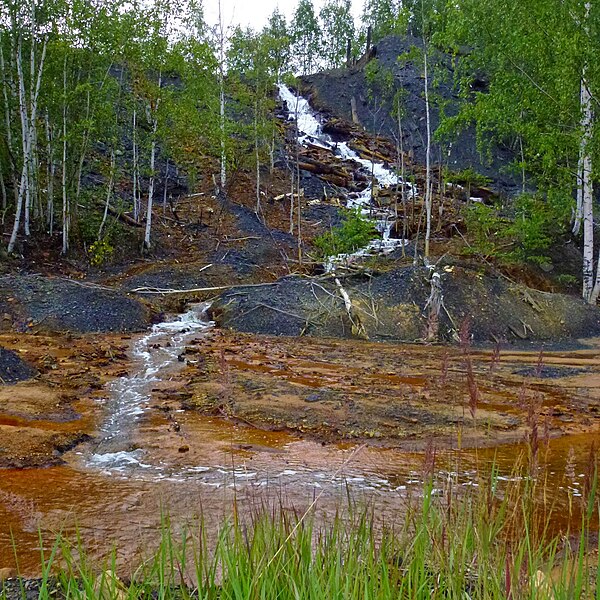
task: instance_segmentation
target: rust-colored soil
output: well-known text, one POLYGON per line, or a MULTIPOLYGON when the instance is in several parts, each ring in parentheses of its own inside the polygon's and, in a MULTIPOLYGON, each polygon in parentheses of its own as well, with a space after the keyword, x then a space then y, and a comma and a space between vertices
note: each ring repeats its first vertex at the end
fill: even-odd
POLYGON ((38 370, 39 374, 35 379, 8 386, 0 386, 0 467, 26 467, 43 466, 60 462, 61 454, 92 434, 97 426, 90 409, 98 398, 102 396, 104 383, 126 370, 127 336, 115 336, 23 335, 0 335, 0 346, 16 351, 20 357, 38 370))
POLYGON ((596 351, 552 352, 539 357, 535 352, 504 351, 495 359, 492 352, 420 345, 392 345, 353 341, 253 336, 216 330, 186 350, 188 368, 179 375, 187 381, 186 389, 175 394, 157 392, 163 409, 173 405, 234 419, 260 428, 289 430, 328 441, 362 439, 374 444, 420 450, 433 438, 439 446, 455 447, 482 446, 522 440, 535 429, 539 438, 596 429, 600 424, 600 360, 596 351), (470 367, 473 373, 472 380, 467 374, 470 367))

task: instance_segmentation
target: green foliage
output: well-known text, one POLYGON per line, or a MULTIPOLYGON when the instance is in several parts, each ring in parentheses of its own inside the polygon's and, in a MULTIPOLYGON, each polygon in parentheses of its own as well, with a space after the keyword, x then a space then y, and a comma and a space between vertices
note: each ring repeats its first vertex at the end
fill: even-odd
POLYGON ((557 282, 562 285, 566 287, 572 287, 579 284, 578 278, 570 274, 563 273, 557 276, 557 282))
POLYGON ((372 102, 376 100, 383 102, 390 99, 393 95, 394 91, 394 81, 393 72, 389 69, 385 68, 377 58, 369 62, 365 68, 365 78, 367 86, 369 100, 372 102))
POLYGON ((501 247, 506 241, 505 236, 507 228, 510 226, 510 221, 500 217, 497 208, 477 203, 466 208, 464 217, 470 246, 466 249, 467 253, 471 253, 483 256, 487 258, 492 257, 497 257, 501 252, 501 247))
POLYGON ((302 74, 307 74, 312 72, 316 67, 318 63, 321 45, 321 28, 315 12, 312 0, 299 0, 298 4, 294 13, 291 26, 291 35, 294 59, 296 69, 302 74))
MULTIPOLYGON (((464 101, 459 114, 444 119, 441 130, 447 135, 455 135, 458 130, 471 124, 475 125, 479 149, 483 157, 491 158, 495 144, 508 145, 516 149, 515 164, 533 177, 541 190, 563 190, 567 184, 575 188, 574 167, 577 161, 581 133, 580 122, 580 83, 584 64, 588 64, 587 81, 591 89, 597 89, 600 73, 598 66, 600 14, 594 4, 585 29, 579 25, 583 22, 584 3, 571 0, 504 0, 492 3, 482 3, 477 0, 463 0, 448 6, 452 14, 438 38, 448 47, 452 47, 458 56, 455 64, 456 82, 464 101), (478 92, 473 83, 485 73, 486 88, 478 92)), ((596 154, 598 146, 597 139, 593 146, 596 154)))
POLYGON ((363 7, 362 22, 364 30, 363 37, 366 35, 366 29, 370 26, 372 30, 372 40, 375 44, 385 37, 392 34, 401 35, 406 34, 409 18, 409 12, 406 10, 404 2, 400 3, 389 0, 366 0, 363 7))
POLYGON ((115 250, 114 246, 105 238, 95 241, 88 249, 88 254, 91 265, 98 267, 103 265, 111 260, 114 254, 115 250))
POLYGON ((564 202, 552 202, 540 195, 523 194, 514 201, 511 217, 503 215, 501 208, 475 203, 467 207, 465 217, 470 246, 467 252, 510 262, 521 262, 526 261, 542 263, 547 261, 546 252, 558 238, 565 233, 569 222, 564 202))
POLYGON ((491 183, 491 179, 475 171, 472 166, 457 172, 445 171, 444 176, 445 182, 458 184, 466 186, 470 186, 485 187, 491 183))
POLYGON ((327 68, 334 68, 342 66, 345 61, 348 40, 354 40, 354 23, 351 11, 351 4, 350 0, 327 0, 320 10, 319 15, 323 31, 321 55, 327 68))
POLYGON ((377 237, 377 233, 372 222, 361 215, 360 209, 346 211, 342 224, 332 229, 314 240, 314 244, 318 250, 321 258, 353 252, 367 245, 369 241, 377 237))

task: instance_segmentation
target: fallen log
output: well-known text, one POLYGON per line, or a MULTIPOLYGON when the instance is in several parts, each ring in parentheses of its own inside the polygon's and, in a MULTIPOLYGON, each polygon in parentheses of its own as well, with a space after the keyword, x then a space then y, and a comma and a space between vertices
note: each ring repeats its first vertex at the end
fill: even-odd
POLYGON ((186 289, 173 289, 149 287, 144 287, 136 288, 131 290, 132 293, 157 294, 172 294, 195 293, 217 291, 221 291, 236 288, 247 288, 258 287, 273 286, 279 284, 276 282, 269 282, 271 283, 248 284, 234 284, 222 286, 186 289))
MULTIPOLYGON (((131 226, 140 228, 144 226, 143 222, 138 222, 124 212, 118 210, 110 205, 108 205, 107 212, 112 216, 131 226)), ((102 209, 106 208, 105 204, 98 205, 102 207, 102 209)))

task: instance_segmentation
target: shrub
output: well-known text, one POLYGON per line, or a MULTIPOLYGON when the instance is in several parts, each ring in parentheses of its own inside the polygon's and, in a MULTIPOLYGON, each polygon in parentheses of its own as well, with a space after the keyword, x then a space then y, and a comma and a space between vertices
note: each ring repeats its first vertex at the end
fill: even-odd
POLYGON ((564 234, 568 217, 563 204, 538 195, 523 194, 514 200, 511 218, 503 215, 500 208, 477 203, 466 208, 465 221, 471 246, 469 252, 510 262, 522 262, 526 261, 542 263, 547 261, 547 251, 560 236, 564 234))
POLYGON ((114 248, 106 238, 104 238, 91 244, 88 250, 91 265, 96 266, 100 266, 111 260, 114 253, 114 248))
POLYGON ((369 220, 362 216, 359 209, 353 209, 345 212, 342 224, 332 229, 314 240, 314 244, 318 250, 319 258, 325 258, 331 256, 353 252, 365 246, 373 239, 377 236, 377 232, 372 221, 369 220))

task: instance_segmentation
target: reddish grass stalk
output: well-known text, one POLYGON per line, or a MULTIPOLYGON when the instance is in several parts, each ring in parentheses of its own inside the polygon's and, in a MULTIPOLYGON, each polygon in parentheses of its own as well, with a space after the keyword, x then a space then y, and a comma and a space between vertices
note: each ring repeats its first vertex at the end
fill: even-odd
POLYGON ((499 363, 500 355, 500 343, 496 341, 493 352, 491 356, 490 367, 490 374, 494 373, 499 363))
POLYGON ((436 460, 436 448, 432 439, 429 439, 425 451, 424 456, 423 471, 425 480, 433 478, 435 470, 436 460))
POLYGON ((469 395, 469 408, 471 416, 474 422, 476 419, 476 412, 479 400, 479 391, 475 378, 472 358, 470 353, 471 341, 469 320, 465 319, 462 323, 460 329, 460 342, 464 359, 469 395))
POLYGON ((505 586, 506 600, 513 600, 512 585, 512 579, 511 570, 510 557, 507 552, 505 559, 505 586))

